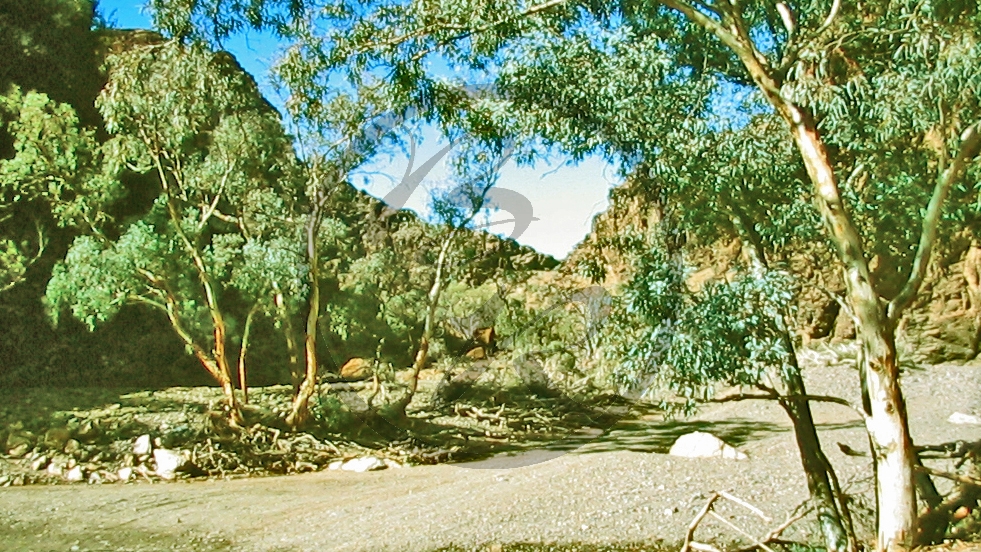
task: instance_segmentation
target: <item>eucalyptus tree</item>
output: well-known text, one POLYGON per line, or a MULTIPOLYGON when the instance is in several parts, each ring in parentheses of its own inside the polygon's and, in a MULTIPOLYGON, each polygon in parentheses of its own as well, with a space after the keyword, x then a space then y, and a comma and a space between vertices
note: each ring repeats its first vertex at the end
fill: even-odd
POLYGON ((148 213, 137 219, 101 227, 75 240, 65 259, 55 269, 46 294, 55 308, 70 306, 73 314, 91 327, 114 316, 126 302, 146 305, 165 313, 178 336, 222 388, 232 425, 242 421, 233 386, 227 343, 228 326, 223 304, 233 270, 243 262, 243 247, 254 239, 256 222, 295 198, 295 157, 276 114, 260 96, 255 85, 226 54, 216 54, 199 45, 186 46, 172 41, 133 48, 108 57, 109 80, 97 103, 111 137, 103 147, 104 162, 115 178, 103 181, 108 190, 118 189, 126 172, 153 176, 159 193, 148 213))
MULTIPOLYGON (((297 128, 301 156, 308 167, 306 240, 309 292, 305 333, 305 371, 287 421, 294 428, 308 419, 308 402, 315 389, 318 370, 317 351, 317 330, 322 312, 319 281, 320 273, 319 229, 330 199, 345 182, 379 152, 408 141, 413 149, 416 131, 408 125, 413 122, 437 121, 450 139, 450 145, 406 175, 402 182, 384 199, 400 209, 435 164, 442 160, 467 130, 471 131, 481 120, 479 107, 497 108, 483 103, 489 92, 462 84, 433 82, 425 89, 405 85, 415 80, 411 75, 395 76, 381 74, 368 65, 339 63, 332 45, 322 41, 319 17, 305 11, 309 6, 298 3, 287 5, 265 4, 220 6, 195 3, 162 2, 154 4, 156 23, 182 43, 204 38, 217 43, 247 26, 272 29, 284 39, 285 48, 272 70, 277 85, 287 94, 286 107, 297 128)), ((346 6, 323 6, 325 16, 341 15, 346 6)), ((504 144, 492 141, 489 152, 502 152, 504 144)), ((440 292, 435 285, 429 289, 437 304, 440 292)), ((419 351, 428 351, 428 339, 424 339, 419 351)), ((428 352, 416 355, 424 364, 428 352)))
POLYGON ((505 147, 502 151, 494 152, 481 151, 473 155, 474 159, 466 160, 470 155, 460 155, 459 166, 464 167, 464 174, 449 182, 447 188, 432 190, 430 200, 433 222, 441 229, 431 282, 426 298, 422 332, 415 352, 409 388, 406 393, 394 406, 397 413, 404 414, 418 388, 419 374, 428 362, 429 352, 443 293, 461 266, 466 266, 473 258, 463 260, 456 258, 458 243, 466 232, 471 231, 478 216, 493 207, 492 198, 500 167, 510 158, 511 151, 505 147))
MULTIPOLYGON (((717 383, 753 387, 758 393, 741 393, 726 399, 776 399, 792 421, 812 503, 828 550, 855 550, 857 546, 846 497, 842 493, 832 465, 822 449, 808 401, 815 399, 808 394, 797 357, 793 310, 799 288, 796 276, 787 271, 785 259, 820 239, 819 221, 803 200, 806 176, 790 145, 772 130, 779 123, 770 115, 758 115, 741 128, 706 131, 679 144, 662 148, 655 162, 633 176, 643 197, 664 203, 666 221, 650 235, 628 241, 634 276, 624 287, 625 312, 620 318, 619 330, 638 325, 626 338, 619 332, 609 335, 623 362, 621 372, 627 381, 638 383, 652 376, 689 399, 708 398, 717 383), (694 237, 700 245, 738 237, 743 253, 742 268, 732 282, 711 282, 700 292, 689 291, 682 249, 665 238, 668 229, 694 237), (691 158, 700 159, 698 164, 686 163, 691 158)), ((825 400, 848 404, 844 398, 820 397, 825 400)))
MULTIPOLYGON (((914 455, 899 381, 894 336, 895 325, 921 286, 939 230, 944 199, 956 185, 971 188, 961 177, 978 152, 976 97, 971 98, 977 71, 972 71, 974 39, 964 40, 957 25, 934 21, 918 36, 915 25, 927 25, 933 15, 910 5, 890 32, 868 26, 859 13, 834 15, 826 28, 787 38, 775 30, 766 33, 766 12, 751 14, 762 6, 709 6, 726 24, 665 2, 708 30, 736 57, 728 61, 746 69, 746 75, 706 61, 669 75, 661 96, 673 98, 671 86, 682 78, 694 84, 711 84, 714 78, 758 87, 758 98, 790 132, 790 139, 778 127, 754 139, 763 148, 742 148, 742 153, 698 149, 706 128, 720 125, 709 110, 675 119, 701 122, 679 141, 692 146, 680 156, 665 155, 679 143, 678 131, 652 134, 630 120, 650 121, 654 113, 642 103, 657 93, 606 94, 602 92, 632 81, 619 78, 618 63, 630 64, 631 55, 618 55, 618 46, 631 52, 641 41, 663 36, 655 30, 626 41, 614 34, 615 46, 600 44, 586 34, 528 46, 530 63, 517 62, 504 87, 518 101, 546 112, 532 116, 539 131, 580 148, 610 150, 663 170, 666 158, 673 159, 675 175, 698 175, 673 181, 690 187, 675 199, 697 198, 727 214, 746 245, 755 246, 761 230, 777 233, 768 239, 789 242, 811 225, 772 225, 787 214, 805 214, 806 204, 800 200, 786 204, 787 176, 772 175, 766 151, 779 151, 779 145, 766 142, 775 138, 795 147, 807 187, 797 189, 799 200, 809 196, 843 270, 850 316, 856 318, 862 347, 863 414, 874 445, 880 517, 878 547, 907 547, 915 536, 914 455), (758 182, 732 173, 738 165, 780 179, 758 182), (765 52, 748 36, 749 28, 777 42, 765 52), (760 80, 760 69, 786 62, 776 81, 760 80), (833 45, 844 35, 848 41, 864 35, 846 54, 833 45), (592 67, 612 69, 608 85, 592 67), (556 81, 566 85, 555 94, 539 94, 547 86, 554 90, 556 81), (889 269, 870 272, 873 259, 889 269), (766 87, 778 81, 776 96, 766 87), (958 123, 950 122, 951 110, 957 111, 958 123), (699 163, 678 163, 678 159, 699 159, 699 163), (577 83, 600 83, 595 89, 577 83), (745 58, 741 47, 754 53, 745 58), (748 217, 754 210, 765 217, 748 217), (848 74, 836 74, 829 65, 848 74)), ((673 68, 694 50, 641 49, 673 68)), ((936 502, 929 480, 925 480, 926 500, 936 502)), ((903 7, 896 3, 883 12, 887 16, 903 7)), ((698 208, 685 214, 697 217, 698 208)))

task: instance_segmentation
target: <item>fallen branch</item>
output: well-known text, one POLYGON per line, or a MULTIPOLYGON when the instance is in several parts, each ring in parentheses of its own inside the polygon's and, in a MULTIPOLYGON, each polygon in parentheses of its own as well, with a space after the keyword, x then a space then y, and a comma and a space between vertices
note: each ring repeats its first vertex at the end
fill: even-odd
POLYGON ((696 542, 690 542, 690 548, 699 552, 721 552, 719 549, 707 544, 696 542))
POLYGON ((698 548, 692 545, 697 543, 693 543, 693 539, 694 533, 699 524, 710 511, 715 501, 722 497, 717 493, 712 493, 707 502, 689 525, 684 542, 680 552, 687 552, 691 549, 704 550, 704 548, 698 548))
POLYGON ((974 486, 981 487, 981 479, 973 478, 968 476, 946 472, 925 466, 919 465, 914 467, 914 469, 931 475, 947 479, 961 483, 974 486))
POLYGON ((709 511, 708 514, 720 522, 742 535, 752 540, 754 544, 767 552, 774 552, 774 550, 770 548, 747 532, 724 518, 713 511, 709 511))
MULTIPOLYGON (((787 518, 783 523, 772 530, 760 540, 760 543, 773 544, 781 544, 782 542, 779 538, 782 533, 791 526, 805 517, 811 510, 811 506, 806 506, 809 501, 806 501, 798 505, 798 506, 787 518)), ((749 552, 758 548, 758 544, 738 549, 733 552, 749 552)))
POLYGON ((718 494, 723 497, 751 511, 764 521, 769 523, 773 520, 767 516, 759 509, 742 499, 724 491, 719 491, 718 494))
POLYGON ((720 498, 724 498, 741 506, 752 512, 766 522, 772 521, 761 510, 748 502, 725 491, 716 491, 711 494, 706 503, 694 518, 688 527, 683 545, 680 552, 687 552, 694 550, 701 552, 719 552, 716 548, 706 544, 694 541, 694 532, 705 517, 710 516, 739 534, 751 540, 753 545, 738 550, 735 552, 747 552, 757 549, 761 549, 767 552, 775 552, 767 544, 781 544, 785 542, 778 538, 785 530, 805 516, 811 511, 810 507, 802 508, 807 502, 802 503, 795 508, 784 522, 759 539, 713 511, 714 505, 720 498))
POLYGON ((921 458, 963 458, 969 455, 981 453, 981 442, 974 442, 956 441, 949 443, 945 443, 937 445, 927 445, 915 447, 921 458), (922 453, 938 453, 935 455, 925 455, 922 453))

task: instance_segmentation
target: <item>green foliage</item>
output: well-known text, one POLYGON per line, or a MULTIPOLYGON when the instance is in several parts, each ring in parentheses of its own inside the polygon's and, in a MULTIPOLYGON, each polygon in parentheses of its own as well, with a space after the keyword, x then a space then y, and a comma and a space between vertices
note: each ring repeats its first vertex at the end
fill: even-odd
POLYGON ((7 95, 0 97, 0 110, 10 121, 6 129, 14 139, 13 145, 14 155, 0 166, 0 181, 5 197, 5 209, 18 202, 44 199, 52 205, 55 214, 62 225, 81 225, 85 219, 100 224, 105 216, 101 211, 116 197, 112 188, 99 173, 101 162, 99 147, 93 129, 82 128, 72 107, 52 100, 45 94, 32 91, 25 93, 15 87, 7 95))
POLYGON ((172 42, 135 48, 109 57, 109 81, 98 102, 111 137, 103 147, 104 165, 111 172, 107 182, 119 187, 119 179, 130 171, 156 176, 158 196, 149 212, 120 226, 116 232, 103 231, 104 221, 94 222, 92 236, 79 237, 56 269, 46 292, 55 316, 65 305, 91 328, 113 317, 126 302, 149 305, 164 311, 186 343, 208 343, 214 333, 219 303, 233 288, 252 303, 263 303, 266 312, 273 312, 273 287, 292 298, 304 292, 302 250, 295 207, 299 200, 298 171, 289 142, 274 111, 263 101, 254 84, 231 59, 198 46, 185 47, 172 42))
POLYGON ((57 225, 91 230, 107 220, 106 207, 121 196, 121 189, 101 173, 101 154, 94 130, 82 127, 72 106, 53 101, 45 94, 32 91, 25 93, 13 86, 7 95, 0 96, 0 120, 9 121, 4 129, 13 139, 12 157, 0 161, 0 232, 3 236, 3 254, 0 258, 0 289, 7 289, 24 278, 28 267, 39 259, 44 250, 53 217, 57 225))
POLYGON ((655 245, 640 255, 636 262, 637 274, 625 287, 615 306, 613 329, 608 335, 609 352, 622 367, 614 374, 620 384, 635 387, 663 386, 684 398, 691 400, 709 398, 716 384, 754 386, 767 383, 767 376, 792 368, 786 343, 788 306, 792 304, 796 291, 793 279, 783 271, 750 272, 727 281, 709 283, 697 292, 689 289, 686 282, 687 270, 679 259, 669 257, 662 248, 655 245))
POLYGON ((46 291, 53 319, 57 322, 62 305, 70 307, 73 316, 84 323, 93 331, 97 325, 110 319, 128 302, 152 302, 164 309, 165 291, 151 288, 143 275, 167 275, 180 272, 167 264, 168 252, 174 245, 161 239, 156 228, 141 221, 131 225, 121 237, 113 243, 106 243, 88 235, 76 238, 64 261, 56 265, 46 291))

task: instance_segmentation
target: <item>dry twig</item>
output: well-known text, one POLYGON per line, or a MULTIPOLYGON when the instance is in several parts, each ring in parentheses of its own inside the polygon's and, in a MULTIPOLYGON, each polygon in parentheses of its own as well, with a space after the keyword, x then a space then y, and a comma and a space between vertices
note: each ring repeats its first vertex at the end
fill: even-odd
POLYGON ((745 508, 767 522, 773 521, 759 509, 748 502, 725 491, 718 491, 712 493, 704 506, 693 519, 687 530, 684 542, 680 552, 687 552, 694 550, 701 552, 718 552, 718 549, 710 545, 694 541, 694 532, 705 517, 710 516, 741 535, 750 539, 755 544, 735 551, 739 552, 747 552, 757 549, 761 549, 767 552, 775 552, 768 545, 779 541, 779 536, 792 525, 807 515, 810 511, 810 507, 802 508, 807 502, 798 505, 785 521, 761 538, 756 538, 746 531, 713 511, 714 505, 720 498, 724 498, 745 508))

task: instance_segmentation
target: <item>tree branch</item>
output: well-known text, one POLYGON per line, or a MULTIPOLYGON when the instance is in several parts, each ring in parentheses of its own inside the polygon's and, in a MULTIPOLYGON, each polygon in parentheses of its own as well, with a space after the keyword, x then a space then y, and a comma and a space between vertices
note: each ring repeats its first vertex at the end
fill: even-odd
POLYGON ((841 0, 834 0, 830 11, 824 22, 822 24, 818 29, 815 34, 819 35, 829 28, 833 22, 837 15, 840 10, 841 4, 841 0))
POLYGON ((6 292, 19 284, 25 280, 28 269, 40 259, 44 252, 47 244, 44 235, 43 230, 40 224, 35 222, 36 229, 38 236, 38 249, 35 255, 24 263, 24 271, 15 277, 9 282, 1 287, 0 288, 0 293, 6 292))
POLYGON ((233 163, 228 169, 223 176, 219 187, 210 205, 202 210, 202 215, 198 225, 198 231, 200 232, 204 228, 211 216, 215 214, 229 177, 234 167, 233 163))
POLYGON ((928 474, 961 483, 974 486, 981 487, 981 479, 974 478, 960 474, 955 474, 920 465, 917 465, 914 469, 928 474))
POLYGON ((936 242, 941 217, 945 200, 954 183, 961 176, 972 159, 977 156, 981 147, 981 121, 977 121, 966 129, 961 136, 961 144, 957 154, 937 181, 923 219, 920 239, 908 280, 901 291, 889 304, 887 314, 894 325, 914 300, 925 278, 933 248, 936 242))
POLYGON ((796 31, 796 23, 793 14, 787 4, 781 1, 776 3, 776 9, 781 18, 781 21, 788 34, 788 42, 792 39, 796 31))
POLYGON ((781 395, 774 393, 759 394, 743 393, 739 393, 723 397, 711 399, 706 402, 717 403, 735 402, 747 400, 765 400, 788 401, 802 401, 821 402, 841 405, 851 409, 857 413, 863 421, 867 421, 869 417, 860 406, 853 403, 843 398, 833 396, 821 395, 781 395))
MULTIPOLYGON (((504 24, 540 13, 554 7, 565 4, 570 0, 548 0, 540 4, 534 5, 519 13, 506 16, 492 22, 473 27, 466 24, 458 24, 446 22, 426 25, 414 31, 402 34, 383 41, 367 44, 353 51, 351 55, 360 55, 374 49, 399 46, 411 40, 429 35, 438 30, 453 31, 458 31, 458 34, 444 41, 439 41, 441 46, 457 40, 463 39, 475 34, 487 31, 504 24)), ((426 49, 427 54, 435 49, 426 49)), ((417 57, 412 58, 417 61, 417 57)))

